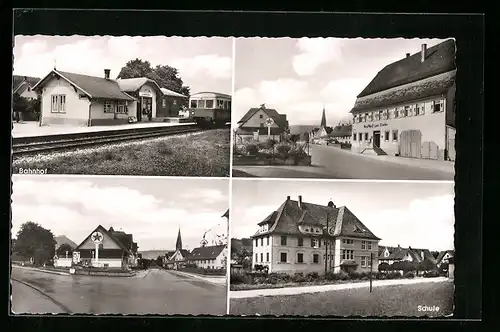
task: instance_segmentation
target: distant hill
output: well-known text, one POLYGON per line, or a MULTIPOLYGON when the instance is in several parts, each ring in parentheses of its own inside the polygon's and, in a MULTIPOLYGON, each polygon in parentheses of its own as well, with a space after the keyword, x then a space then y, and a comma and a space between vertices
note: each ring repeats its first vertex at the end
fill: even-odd
POLYGON ((146 250, 144 251, 139 251, 140 255, 141 254, 143 259, 155 259, 159 256, 164 256, 168 253, 169 254, 171 254, 175 251, 173 250, 146 250))
POLYGON ((296 134, 307 133, 311 132, 314 128, 318 128, 320 126, 318 125, 290 125, 290 134, 296 134))
POLYGON ((247 251, 251 253, 253 250, 253 248, 252 239, 248 238, 237 239, 233 238, 231 240, 231 251, 235 252, 238 251, 242 250, 243 248, 247 250, 247 251))
POLYGON ((59 235, 61 236, 56 236, 55 239, 57 243, 55 248, 59 248, 62 244, 67 244, 73 249, 77 247, 78 245, 74 242, 68 238, 64 235, 59 235))

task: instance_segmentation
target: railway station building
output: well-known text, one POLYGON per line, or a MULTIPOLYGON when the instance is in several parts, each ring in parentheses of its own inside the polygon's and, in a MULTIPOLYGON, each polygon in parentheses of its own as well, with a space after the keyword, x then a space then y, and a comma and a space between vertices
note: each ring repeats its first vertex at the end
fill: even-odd
POLYGON ((404 58, 388 65, 380 71, 358 96, 351 113, 353 117, 352 136, 352 148, 354 152, 415 158, 443 160, 455 160, 455 80, 456 76, 455 53, 455 41, 451 39, 429 48, 423 43, 420 51, 412 55, 408 52, 404 58))
POLYGON ((133 235, 120 231, 115 231, 112 226, 107 230, 101 224, 95 229, 75 248, 73 253, 77 253, 78 260, 81 265, 104 268, 119 268, 126 269, 130 267, 137 266, 138 254, 138 247, 137 243, 133 241, 133 235))
POLYGON ((177 115, 183 99, 188 97, 169 90, 160 88, 156 82, 147 78, 139 78, 114 80, 110 78, 110 70, 105 68, 103 77, 98 77, 60 71, 54 68, 50 73, 39 81, 33 88, 41 94, 40 126, 50 125, 90 126, 127 124, 131 122, 162 121, 167 117, 177 115))

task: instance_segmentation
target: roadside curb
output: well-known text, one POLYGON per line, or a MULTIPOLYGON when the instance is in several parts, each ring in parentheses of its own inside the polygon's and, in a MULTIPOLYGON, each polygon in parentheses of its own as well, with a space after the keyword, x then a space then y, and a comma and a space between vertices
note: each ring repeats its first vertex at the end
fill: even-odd
MULTIPOLYGON (((183 272, 175 270, 164 270, 175 274, 182 275, 195 279, 202 280, 215 285, 225 286, 226 285, 224 284, 228 282, 225 279, 225 283, 218 283, 211 280, 210 281, 211 277, 201 276, 185 272, 183 272)), ((216 278, 220 278, 218 277, 213 277, 216 278)))
MULTIPOLYGON (((369 282, 358 282, 360 283, 336 284, 313 286, 278 288, 274 288, 250 290, 230 291, 229 297, 232 299, 247 298, 271 296, 283 296, 318 293, 340 290, 362 288, 369 287, 369 282)), ((410 285, 428 283, 451 282, 449 278, 442 277, 436 278, 412 279, 386 280, 378 280, 372 284, 372 288, 380 287, 410 285)))

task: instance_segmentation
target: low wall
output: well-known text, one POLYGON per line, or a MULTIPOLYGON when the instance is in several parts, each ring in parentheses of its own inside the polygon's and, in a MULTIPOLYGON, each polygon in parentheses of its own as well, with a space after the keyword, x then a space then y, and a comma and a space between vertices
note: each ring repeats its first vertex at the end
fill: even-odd
POLYGON ((213 269, 193 268, 178 268, 177 271, 191 273, 208 276, 225 276, 226 274, 226 270, 224 269, 213 269))
POLYGON ((75 118, 65 118, 57 117, 43 116, 42 119, 42 126, 59 125, 80 126, 84 127, 88 126, 88 121, 87 119, 75 118))
POLYGON ((246 166, 255 166, 262 165, 260 166, 269 165, 273 165, 280 166, 278 165, 297 166, 311 166, 311 156, 306 156, 299 159, 291 158, 284 159, 276 157, 268 156, 239 155, 233 155, 233 165, 246 166))
POLYGON ((71 267, 72 263, 72 258, 59 258, 55 260, 54 261, 54 267, 71 267))

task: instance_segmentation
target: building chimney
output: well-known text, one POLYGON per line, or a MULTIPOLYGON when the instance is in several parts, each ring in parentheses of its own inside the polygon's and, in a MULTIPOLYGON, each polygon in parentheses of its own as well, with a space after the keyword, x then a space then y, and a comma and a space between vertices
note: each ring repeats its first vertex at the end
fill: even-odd
POLYGON ((328 208, 335 208, 336 207, 334 203, 331 201, 329 201, 327 205, 328 208))
POLYGON ((421 49, 421 62, 423 63, 425 61, 427 53, 427 44, 422 44, 421 49))
POLYGON ((105 79, 110 79, 110 69, 104 69, 104 73, 105 79))
POLYGON ((410 53, 406 53, 406 58, 410 57, 410 53))
POLYGON ((290 199, 290 196, 287 196, 287 201, 291 200, 290 199))
POLYGON ((300 194, 298 197, 298 202, 299 208, 303 209, 302 208, 302 197, 300 194))

